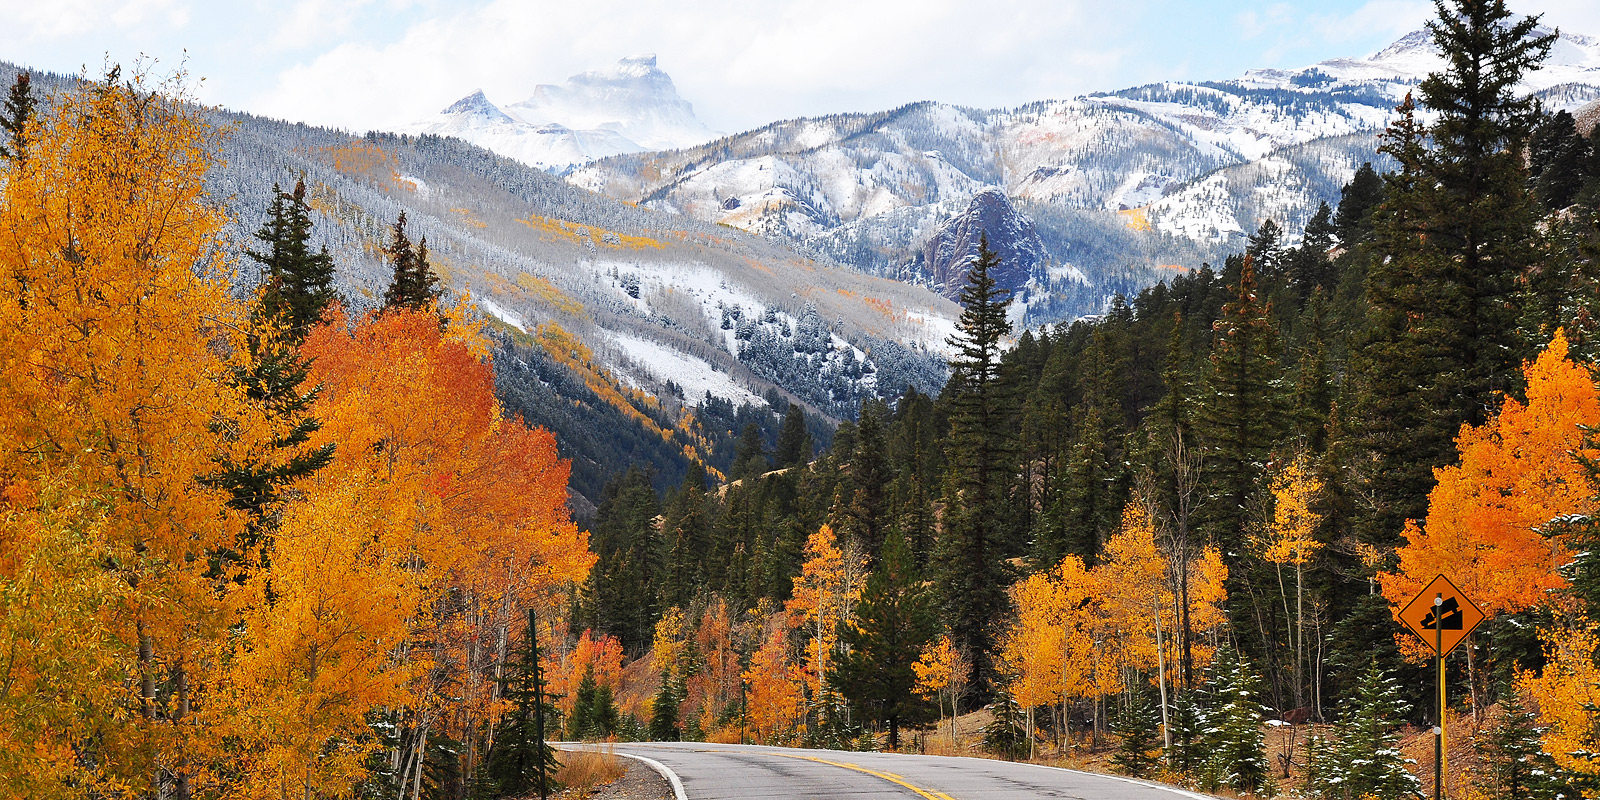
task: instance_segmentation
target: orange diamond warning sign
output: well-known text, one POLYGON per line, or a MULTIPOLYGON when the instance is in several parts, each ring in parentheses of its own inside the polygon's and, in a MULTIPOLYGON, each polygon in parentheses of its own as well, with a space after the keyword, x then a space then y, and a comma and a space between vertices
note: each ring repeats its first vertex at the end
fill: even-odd
POLYGON ((1427 585, 1399 614, 1399 620, 1408 628, 1422 638, 1427 647, 1442 655, 1451 651, 1485 618, 1485 614, 1475 605, 1445 575, 1440 575, 1427 585))

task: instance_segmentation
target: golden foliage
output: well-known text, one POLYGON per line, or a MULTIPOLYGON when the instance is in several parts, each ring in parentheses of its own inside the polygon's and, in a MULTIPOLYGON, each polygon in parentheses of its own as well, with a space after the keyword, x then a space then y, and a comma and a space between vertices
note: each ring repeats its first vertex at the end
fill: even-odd
MULTIPOLYGON (((1537 529, 1558 516, 1589 511, 1596 490, 1573 454, 1600 455, 1585 447, 1583 428, 1600 425, 1600 395, 1588 370, 1568 359, 1567 339, 1559 330, 1545 351, 1523 368, 1527 382, 1526 403, 1508 397, 1497 415, 1480 426, 1464 425, 1456 441, 1460 463, 1434 470, 1438 483, 1430 495, 1426 523, 1407 523, 1406 544, 1398 550, 1399 571, 1378 575, 1384 596, 1398 609, 1436 575, 1446 574, 1489 615, 1511 613, 1543 604, 1565 583, 1557 568, 1569 558, 1559 540, 1541 536, 1537 529)), ((1400 637, 1403 648, 1415 657, 1425 654, 1420 643, 1408 635, 1400 637)))
POLYGON ((1526 672, 1518 675, 1518 688, 1532 696, 1537 702, 1540 720, 1545 729, 1543 735, 1544 750, 1553 755, 1558 765, 1582 775, 1600 778, 1600 763, 1578 754, 1600 752, 1600 668, 1595 663, 1600 650, 1600 627, 1591 622, 1566 628, 1541 629, 1540 634, 1548 661, 1540 674, 1526 672))
MULTIPOLYGON (((206 478, 224 463, 263 463, 295 423, 247 395, 236 380, 281 332, 257 325, 248 305, 231 296, 220 234, 226 220, 204 198, 203 180, 217 142, 200 109, 137 76, 129 83, 86 84, 60 97, 29 130, 27 157, 9 161, 0 183, 0 466, 0 730, 0 795, 11 797, 130 796, 296 797, 345 795, 360 776, 372 742, 367 715, 387 708, 407 725, 479 730, 492 720, 496 672, 512 618, 584 577, 595 559, 566 511, 567 469, 550 434, 501 417, 484 340, 456 309, 388 314, 352 323, 336 312, 306 338, 321 429, 302 448, 336 445, 334 464, 295 484, 273 512, 269 537, 244 537, 246 520, 206 478)), ((369 171, 386 163, 374 147, 333 154, 341 170, 369 171)))

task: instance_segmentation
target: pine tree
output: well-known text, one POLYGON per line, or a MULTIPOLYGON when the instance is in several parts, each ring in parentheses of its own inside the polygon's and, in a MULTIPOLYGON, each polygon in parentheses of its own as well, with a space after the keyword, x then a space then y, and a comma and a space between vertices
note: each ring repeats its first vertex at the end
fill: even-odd
POLYGON ((1160 715, 1150 700, 1148 688, 1141 685, 1132 688, 1130 701, 1114 721, 1113 732, 1120 737, 1118 751, 1111 756, 1112 763, 1129 776, 1142 778, 1151 776, 1161 759, 1154 753, 1159 747, 1160 715))
POLYGON ((1182 776, 1193 776, 1200 772, 1207 757, 1206 732, 1211 726, 1208 709, 1200 703, 1196 692, 1189 690, 1179 692, 1175 698, 1168 719, 1171 743, 1165 750, 1164 757, 1167 768, 1182 776))
POLYGON ((1584 169, 1589 158, 1589 142, 1578 133, 1574 119, 1565 109, 1547 117, 1535 131, 1530 149, 1533 157, 1530 167, 1531 187, 1536 198, 1548 210, 1560 210, 1572 205, 1577 199, 1585 181, 1584 169))
POLYGON ((883 721, 887 725, 889 749, 898 750, 900 725, 922 723, 929 718, 928 703, 916 694, 916 675, 912 667, 939 631, 930 595, 917 572, 914 561, 904 540, 896 533, 891 533, 886 540, 876 570, 870 575, 856 609, 856 621, 842 632, 847 653, 836 661, 836 678, 841 691, 864 716, 883 721))
POLYGON ((554 749, 546 742, 546 731, 555 727, 556 713, 545 690, 545 680, 538 643, 535 612, 530 609, 526 647, 518 660, 508 663, 504 674, 502 695, 510 705, 498 724, 485 769, 498 797, 520 797, 537 792, 542 799, 561 787, 553 778, 559 766, 554 749))
POLYGON ((8 139, 0 142, 0 158, 19 159, 24 156, 26 144, 25 139, 27 124, 34 115, 36 102, 31 91, 31 76, 27 71, 21 71, 17 75, 0 114, 0 130, 8 139))
POLYGON ((1327 253, 1335 246, 1336 228, 1333 221, 1333 210, 1323 201, 1306 225, 1303 238, 1300 245, 1287 255, 1286 275, 1292 295, 1299 305, 1303 306, 1318 288, 1325 293, 1331 293, 1335 287, 1333 265, 1327 253))
POLYGON ((1342 188, 1341 197, 1333 221, 1338 240, 1348 251, 1367 239, 1371 231, 1371 214, 1382 201, 1384 196, 1384 182, 1370 162, 1365 162, 1356 172, 1351 181, 1342 188))
POLYGON ((992 707, 993 715, 991 721, 982 728, 983 743, 986 750, 1011 761, 1026 757, 1029 747, 1029 733, 1026 728, 1024 713, 1010 692, 1003 687, 996 689, 992 707))
POLYGON ((1243 657, 1229 653, 1219 656, 1220 664, 1213 693, 1215 703, 1210 725, 1203 738, 1208 754, 1200 771, 1202 788, 1209 791, 1225 786, 1239 792, 1257 793, 1269 789, 1271 780, 1262 729, 1264 710, 1260 700, 1260 680, 1243 657))
POLYGON ((443 295, 438 278, 428 261, 428 249, 425 235, 414 246, 406 232, 406 217, 403 210, 391 230, 391 241, 384 251, 393 264, 393 277, 384 295, 384 308, 401 308, 422 309, 430 306, 443 295))
POLYGON ((1551 755, 1543 750, 1536 714, 1523 707, 1515 692, 1504 692, 1500 704, 1500 709, 1493 726, 1477 736, 1477 747, 1481 762, 1474 784, 1486 797, 1495 800, 1554 800, 1578 797, 1576 793, 1568 791, 1568 784, 1551 755))
POLYGON ((652 703, 652 713, 648 728, 649 738, 653 741, 676 741, 680 739, 679 706, 683 699, 681 691, 670 669, 662 672, 661 685, 652 703))
POLYGON ((992 654, 995 622, 1007 606, 1002 547, 1008 518, 1005 489, 1010 471, 1007 462, 1010 435, 1001 370, 1001 345, 1012 329, 1005 315, 1010 295, 998 287, 991 272, 1000 262, 983 237, 960 296, 963 311, 950 344, 957 351, 947 392, 950 409, 949 463, 943 536, 937 544, 941 584, 945 590, 945 617, 959 646, 971 654, 971 684, 981 691, 995 682, 992 654))
POLYGON ((1399 752, 1399 729, 1410 706, 1400 698, 1399 686, 1374 660, 1363 673, 1355 693, 1342 706, 1340 719, 1334 730, 1334 741, 1319 744, 1313 783, 1308 777, 1308 786, 1321 797, 1331 800, 1408 800, 1421 796, 1421 782, 1406 767, 1407 761, 1399 752))
POLYGON ((576 740, 601 738, 597 704, 597 687, 592 665, 586 665, 575 693, 575 702, 571 713, 567 721, 567 737, 576 740))
POLYGON ((1539 30, 1537 16, 1514 20, 1503 0, 1438 0, 1438 17, 1427 26, 1448 67, 1430 75, 1419 86, 1422 104, 1439 115, 1429 129, 1431 147, 1424 162, 1427 181, 1420 187, 1430 196, 1429 237, 1445 258, 1444 284, 1459 293, 1462 303, 1452 321, 1459 351, 1454 363, 1439 366, 1457 373, 1450 382, 1460 387, 1452 412, 1451 437, 1460 422, 1480 423, 1496 392, 1508 389, 1518 380, 1523 351, 1518 347, 1514 295, 1519 276, 1540 259, 1536 210, 1527 190, 1522 152, 1537 116, 1537 100, 1518 89, 1527 74, 1538 69, 1558 36, 1539 30))
POLYGON ((891 471, 886 459, 886 446, 884 426, 888 410, 880 399, 863 403, 858 420, 855 446, 850 458, 849 487, 852 491, 848 501, 840 527, 843 533, 856 538, 868 554, 877 554, 883 545, 885 528, 888 524, 888 493, 891 471))
POLYGON ((1284 254, 1282 229, 1276 222, 1269 218, 1260 225, 1255 233, 1249 236, 1246 253, 1250 258, 1259 280, 1265 283, 1273 283, 1282 276, 1284 254))
POLYGON ((248 514, 249 523, 233 548, 212 553, 213 568, 220 573, 242 562, 250 561, 263 566, 269 561, 275 513, 289 485, 332 464, 336 446, 332 441, 315 448, 307 448, 312 435, 321 429, 321 422, 310 414, 321 388, 304 386, 312 364, 282 339, 257 337, 251 341, 252 359, 234 370, 232 380, 244 389, 249 400, 266 408, 279 424, 279 432, 266 451, 242 460, 219 459, 217 471, 200 477, 201 483, 228 491, 230 507, 248 514))
POLYGON ((312 224, 304 182, 298 179, 292 192, 284 193, 275 183, 268 217, 254 237, 265 244, 265 253, 246 249, 246 255, 261 265, 264 271, 259 306, 260 314, 269 319, 283 319, 291 341, 297 343, 304 339, 306 331, 320 320, 325 309, 338 296, 333 287, 334 263, 325 246, 315 253, 310 248, 312 224))
POLYGON ((1206 527, 1225 553, 1241 553, 1248 513, 1270 451, 1285 429, 1283 388, 1278 360, 1279 344, 1269 305, 1260 301, 1253 263, 1248 256, 1242 260, 1233 300, 1224 306, 1222 316, 1215 325, 1216 336, 1197 421, 1206 462, 1206 527))
POLYGON ((768 471, 769 464, 762 440, 760 427, 756 423, 752 422, 745 425, 737 442, 734 460, 729 473, 730 477, 737 479, 751 480, 768 471))
POLYGON ((797 404, 791 403, 785 413, 774 456, 774 468, 780 469, 805 466, 812 459, 812 442, 806 427, 804 410, 797 404))
POLYGON ((1399 169, 1385 177, 1385 199, 1373 215, 1373 258, 1366 275, 1366 329, 1357 334, 1346 387, 1359 456, 1353 459, 1360 495, 1366 499, 1356 533, 1364 541, 1389 547, 1397 540, 1406 519, 1425 517, 1427 493, 1433 485, 1432 469, 1454 457, 1453 439, 1465 413, 1459 409, 1463 375, 1460 363, 1464 351, 1455 322, 1464 316, 1465 294, 1447 277, 1449 257, 1438 249, 1438 237, 1431 236, 1434 194, 1427 170, 1426 134, 1409 95, 1384 136, 1381 150, 1396 160, 1399 169))

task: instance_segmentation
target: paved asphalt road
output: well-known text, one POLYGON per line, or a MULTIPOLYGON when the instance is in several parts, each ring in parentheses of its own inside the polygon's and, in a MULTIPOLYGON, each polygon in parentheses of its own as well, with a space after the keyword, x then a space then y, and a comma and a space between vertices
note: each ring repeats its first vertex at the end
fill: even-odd
POLYGON ((1072 798, 1076 800, 1213 800, 1208 796, 1135 780, 1034 765, 970 758, 879 753, 864 753, 682 742, 615 744, 614 752, 652 762, 659 772, 664 768, 679 780, 679 800, 712 800, 753 798, 904 798, 908 800, 1017 800, 1025 798, 1072 798))

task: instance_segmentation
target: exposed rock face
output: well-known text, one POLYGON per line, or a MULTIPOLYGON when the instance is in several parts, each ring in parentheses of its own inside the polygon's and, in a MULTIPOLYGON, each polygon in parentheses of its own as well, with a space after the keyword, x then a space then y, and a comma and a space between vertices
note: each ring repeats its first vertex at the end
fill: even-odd
POLYGON ((1046 248, 1032 221, 1013 206, 1001 190, 988 189, 975 194, 964 212, 943 224, 917 255, 917 261, 925 280, 935 291, 955 301, 966 284, 969 265, 978 255, 981 237, 987 236, 989 247, 999 258, 999 267, 992 273, 999 287, 1016 292, 1031 279, 1044 276, 1047 261, 1046 248))

